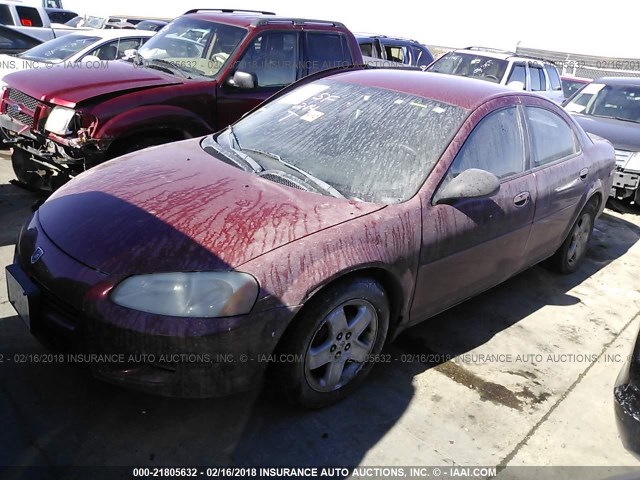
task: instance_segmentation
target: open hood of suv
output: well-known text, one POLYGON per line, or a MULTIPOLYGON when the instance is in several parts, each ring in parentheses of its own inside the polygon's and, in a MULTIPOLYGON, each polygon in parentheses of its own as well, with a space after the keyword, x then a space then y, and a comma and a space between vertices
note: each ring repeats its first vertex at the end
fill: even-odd
POLYGON ((153 87, 174 85, 182 83, 181 78, 150 68, 136 67, 132 64, 124 61, 112 61, 93 64, 62 64, 45 68, 35 69, 17 72, 8 75, 3 79, 9 86, 41 101, 72 108, 81 102, 96 97, 112 93, 153 87))

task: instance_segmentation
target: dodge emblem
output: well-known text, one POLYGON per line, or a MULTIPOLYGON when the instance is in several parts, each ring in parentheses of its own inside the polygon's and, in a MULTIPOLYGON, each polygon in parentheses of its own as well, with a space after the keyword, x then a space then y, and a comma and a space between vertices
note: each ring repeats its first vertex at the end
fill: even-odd
POLYGON ((30 258, 31 264, 34 264, 38 262, 44 254, 44 250, 40 247, 37 247, 33 254, 32 254, 30 258))

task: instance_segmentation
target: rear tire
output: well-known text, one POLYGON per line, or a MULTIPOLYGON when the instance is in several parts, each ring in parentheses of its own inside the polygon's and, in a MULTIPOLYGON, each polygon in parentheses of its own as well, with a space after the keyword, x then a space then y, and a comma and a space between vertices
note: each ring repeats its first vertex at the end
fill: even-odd
POLYGON ((373 358, 380 353, 384 345, 389 325, 389 302, 385 290, 377 281, 366 278, 355 278, 329 287, 311 300, 298 315, 284 335, 276 351, 276 362, 273 366, 274 379, 276 387, 290 403, 307 408, 319 408, 338 402, 354 391, 362 382, 373 366, 373 358))
POLYGON ((586 254, 593 229, 597 208, 595 202, 591 201, 584 208, 579 215, 569 234, 561 246, 549 260, 549 264, 552 269, 563 274, 569 274, 575 272, 582 262, 586 254))

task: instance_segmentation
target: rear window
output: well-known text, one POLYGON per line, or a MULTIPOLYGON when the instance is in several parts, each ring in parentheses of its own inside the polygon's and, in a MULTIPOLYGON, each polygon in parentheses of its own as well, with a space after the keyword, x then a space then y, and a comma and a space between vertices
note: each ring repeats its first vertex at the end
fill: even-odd
POLYGON ((16 9, 20 22, 21 26, 34 27, 42 27, 43 23, 42 19, 37 9, 29 7, 17 6, 16 9))

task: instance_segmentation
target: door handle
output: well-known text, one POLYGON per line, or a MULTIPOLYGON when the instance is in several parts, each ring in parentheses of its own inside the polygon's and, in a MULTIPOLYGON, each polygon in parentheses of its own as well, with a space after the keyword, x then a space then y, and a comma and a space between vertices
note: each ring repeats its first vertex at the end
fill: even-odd
POLYGON ((530 193, 528 192, 522 192, 515 196, 513 200, 516 207, 521 207, 525 206, 528 202, 530 198, 530 193))
POLYGON ((579 176, 581 180, 585 180, 587 178, 589 171, 589 169, 588 168, 584 168, 579 172, 579 176))

